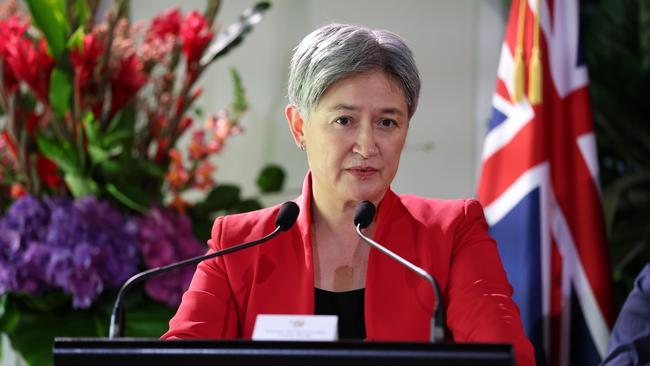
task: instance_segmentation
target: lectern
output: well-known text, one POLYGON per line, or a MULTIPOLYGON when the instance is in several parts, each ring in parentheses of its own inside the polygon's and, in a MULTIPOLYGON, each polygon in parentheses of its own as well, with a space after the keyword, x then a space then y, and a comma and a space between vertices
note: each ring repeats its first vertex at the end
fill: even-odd
POLYGON ((434 366, 438 365, 471 366, 485 365, 496 366, 515 366, 512 345, 498 344, 449 344, 343 341, 335 342, 299 342, 210 340, 162 341, 155 339, 129 338, 110 339, 100 338, 56 338, 54 342, 54 366, 126 366, 135 365, 142 366, 155 365, 160 366, 173 365, 204 366, 253 365, 262 366, 283 365, 343 366, 352 365, 356 366, 421 365, 434 366))

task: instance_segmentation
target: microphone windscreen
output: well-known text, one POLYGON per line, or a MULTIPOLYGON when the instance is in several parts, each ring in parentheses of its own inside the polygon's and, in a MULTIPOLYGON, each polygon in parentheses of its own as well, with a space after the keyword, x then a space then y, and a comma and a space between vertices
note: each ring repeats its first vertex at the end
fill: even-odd
POLYGON ((374 204, 369 201, 365 200, 360 202, 357 206, 355 213, 354 220, 355 227, 360 225, 360 228, 363 229, 369 226, 372 222, 375 215, 376 208, 375 208, 374 204))
POLYGON ((296 203, 291 201, 286 201, 281 207, 276 217, 275 223, 276 227, 280 227, 280 230, 283 231, 289 230, 294 224, 298 216, 300 209, 296 203))

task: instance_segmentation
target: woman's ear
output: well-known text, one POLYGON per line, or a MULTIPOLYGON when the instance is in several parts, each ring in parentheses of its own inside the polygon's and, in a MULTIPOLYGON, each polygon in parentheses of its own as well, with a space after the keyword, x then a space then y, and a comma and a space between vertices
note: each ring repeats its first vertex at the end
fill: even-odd
POLYGON ((304 122, 302 115, 299 111, 296 106, 290 104, 285 107, 285 115, 287 119, 290 129, 294 138, 294 140, 299 147, 305 146, 305 140, 303 128, 304 122))

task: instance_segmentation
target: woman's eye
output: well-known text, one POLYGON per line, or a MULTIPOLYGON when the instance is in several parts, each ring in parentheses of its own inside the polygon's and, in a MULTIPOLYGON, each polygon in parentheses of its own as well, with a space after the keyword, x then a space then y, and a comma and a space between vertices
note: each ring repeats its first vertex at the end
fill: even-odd
POLYGON ((397 125, 396 121, 389 119, 384 119, 379 122, 379 123, 381 127, 390 127, 397 126, 397 125))
POLYGON ((342 125, 346 125, 350 123, 350 118, 346 117, 340 117, 335 120, 336 123, 342 125))

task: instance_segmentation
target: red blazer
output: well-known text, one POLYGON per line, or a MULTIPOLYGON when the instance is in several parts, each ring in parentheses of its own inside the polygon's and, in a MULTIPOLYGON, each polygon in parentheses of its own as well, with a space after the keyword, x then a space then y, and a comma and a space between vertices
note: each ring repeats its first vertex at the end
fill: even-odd
MULTIPOLYGON (((389 189, 379 206, 374 240, 426 270, 434 276, 441 288, 448 327, 456 342, 497 342, 514 344, 518 365, 534 365, 534 351, 524 333, 518 308, 511 298, 512 289, 507 280, 494 241, 489 235, 481 206, 476 200, 436 200, 407 195, 396 195, 389 189)), ((170 329, 162 339, 203 338, 251 338, 257 314, 314 314, 314 273, 310 232, 311 175, 307 174, 302 194, 296 201, 301 209, 296 225, 269 242, 235 253, 200 263, 176 314, 169 322, 170 329)), ((365 296, 365 319, 367 340, 424 341, 429 339, 430 325, 434 296, 428 283, 392 259, 371 248, 367 265, 365 296)), ((208 244, 211 252, 259 238, 275 229, 274 221, 279 205, 253 212, 216 218, 208 244)))

